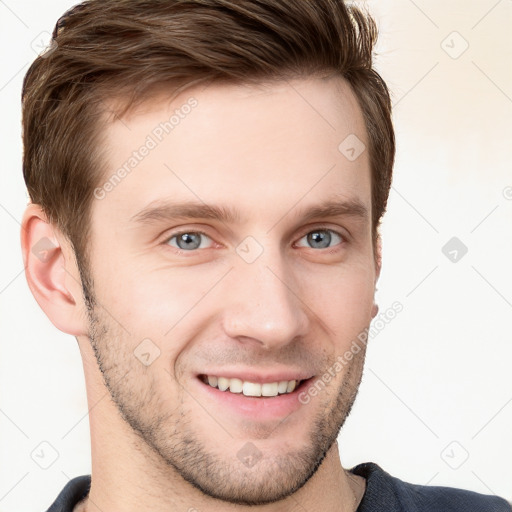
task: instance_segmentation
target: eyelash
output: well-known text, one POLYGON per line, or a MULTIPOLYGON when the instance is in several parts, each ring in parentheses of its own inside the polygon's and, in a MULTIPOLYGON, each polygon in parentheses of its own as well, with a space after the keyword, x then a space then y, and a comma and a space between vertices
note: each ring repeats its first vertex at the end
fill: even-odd
MULTIPOLYGON (((338 251, 340 246, 345 245, 348 241, 347 236, 333 229, 326 226, 320 226, 313 229, 309 230, 300 236, 299 239, 300 240, 309 234, 322 231, 330 232, 340 237, 342 241, 334 246, 315 250, 324 251, 328 254, 332 254, 338 251)), ((198 249, 184 250, 177 247, 170 246, 169 243, 171 240, 184 234, 198 234, 208 238, 213 241, 213 239, 206 233, 200 230, 188 229, 190 230, 184 230, 174 233, 166 238, 162 243, 171 247, 180 255, 187 253, 193 254, 203 249, 198 249)), ((316 249, 311 247, 309 248, 314 250, 316 249)))

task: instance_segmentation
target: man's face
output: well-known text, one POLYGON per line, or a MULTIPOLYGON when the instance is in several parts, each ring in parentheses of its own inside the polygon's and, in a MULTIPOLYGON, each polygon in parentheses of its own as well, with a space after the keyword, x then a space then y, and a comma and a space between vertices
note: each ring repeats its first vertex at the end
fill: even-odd
POLYGON ((302 486, 313 474, 337 436, 355 398, 363 367, 365 348, 340 367, 334 365, 371 322, 376 272, 371 233, 371 185, 368 150, 354 159, 367 140, 363 119, 353 93, 342 79, 310 79, 258 88, 215 84, 183 93, 171 103, 157 99, 109 126, 104 136, 109 168, 93 202, 90 269, 96 306, 91 315, 90 336, 105 382, 119 410, 154 463, 179 474, 208 495, 239 503, 263 503, 281 499, 302 486), (306 393, 330 369, 331 377, 314 396, 306 393), (329 204, 348 207, 308 216, 310 210, 329 204), (219 220, 207 205, 231 214, 219 220), (291 381, 301 381, 294 391, 291 381))

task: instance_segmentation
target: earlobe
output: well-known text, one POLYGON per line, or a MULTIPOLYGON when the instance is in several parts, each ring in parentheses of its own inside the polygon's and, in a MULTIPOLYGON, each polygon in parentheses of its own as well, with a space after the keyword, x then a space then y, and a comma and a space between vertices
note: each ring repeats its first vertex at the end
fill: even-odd
POLYGON ((21 237, 21 244, 27 282, 32 293, 40 306, 51 321, 59 330, 76 336, 86 334, 87 330, 85 319, 80 279, 73 251, 68 241, 56 227, 49 223, 45 214, 39 205, 30 204, 25 211, 22 222, 21 237))

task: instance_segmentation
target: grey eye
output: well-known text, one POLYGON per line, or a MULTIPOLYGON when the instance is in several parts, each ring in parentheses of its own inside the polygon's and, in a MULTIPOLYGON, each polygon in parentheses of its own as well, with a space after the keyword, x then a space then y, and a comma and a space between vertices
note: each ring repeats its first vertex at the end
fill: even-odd
POLYGON ((324 229, 319 229, 309 233, 304 237, 300 240, 306 239, 306 240, 310 247, 320 249, 328 248, 333 240, 333 238, 335 242, 337 237, 339 243, 343 241, 342 237, 339 234, 332 230, 324 229))
POLYGON ((202 246, 203 238, 210 239, 205 234, 198 232, 183 232, 174 235, 168 239, 168 244, 179 249, 188 251, 203 248, 202 246), (175 240, 175 244, 171 243, 175 240))

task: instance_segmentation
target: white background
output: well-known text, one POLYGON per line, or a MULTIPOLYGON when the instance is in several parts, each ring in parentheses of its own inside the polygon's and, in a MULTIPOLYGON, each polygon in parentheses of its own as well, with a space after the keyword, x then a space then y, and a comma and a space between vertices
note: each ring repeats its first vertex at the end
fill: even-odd
MULTIPOLYGON (((367 364, 358 400, 340 436, 341 460, 346 467, 372 460, 397 477, 414 483, 455 486, 512 499, 512 67, 512 0, 378 0, 365 2, 378 22, 381 34, 376 65, 392 91, 398 150, 393 187, 382 231, 384 242, 383 269, 376 296, 382 312, 399 300, 405 309, 369 343, 367 364), (455 236, 469 248, 467 254, 454 264, 442 253, 443 246, 455 236)), ((0 512, 46 510, 69 478, 90 472, 88 412, 80 357, 74 338, 58 331, 42 313, 26 285, 19 243, 19 224, 27 199, 21 167, 20 91, 23 77, 36 54, 31 46, 41 32, 51 32, 56 20, 73 2, 62 0, 28 1, 0 0, 1 73, 0 78, 1 179, 0 196, 0 512), (33 451, 44 452, 47 463, 59 456, 48 469, 40 468, 33 451)))

